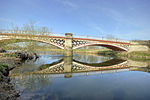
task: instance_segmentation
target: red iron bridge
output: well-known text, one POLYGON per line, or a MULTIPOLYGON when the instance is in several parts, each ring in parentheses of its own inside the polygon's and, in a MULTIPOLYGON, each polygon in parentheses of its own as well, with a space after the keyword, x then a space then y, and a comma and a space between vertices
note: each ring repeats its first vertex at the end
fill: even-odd
POLYGON ((130 42, 130 41, 121 40, 117 39, 110 39, 95 37, 85 36, 81 36, 73 35, 72 33, 60 34, 56 34, 52 33, 48 35, 39 35, 36 33, 35 35, 30 33, 16 33, 0 32, 0 41, 3 40, 15 39, 19 39, 24 40, 22 39, 28 40, 32 40, 41 42, 50 44, 57 47, 61 49, 72 50, 87 46, 100 46, 105 47, 111 49, 115 51, 127 51, 129 50, 130 42))

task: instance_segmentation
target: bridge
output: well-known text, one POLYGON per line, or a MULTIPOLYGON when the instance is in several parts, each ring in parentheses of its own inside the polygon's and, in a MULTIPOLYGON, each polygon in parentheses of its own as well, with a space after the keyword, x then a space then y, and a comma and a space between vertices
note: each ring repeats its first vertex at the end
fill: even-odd
POLYGON ((95 63, 88 64, 90 63, 85 63, 78 61, 72 59, 74 58, 70 57, 64 57, 64 58, 58 61, 51 64, 43 65, 42 64, 41 69, 38 71, 32 72, 35 74, 65 74, 66 77, 70 77, 72 73, 81 73, 86 72, 101 71, 107 71, 114 70, 123 69, 127 69, 131 67, 129 66, 128 65, 128 61, 119 59, 112 59, 108 61, 100 63, 97 63, 93 64, 95 63), (42 65, 43 67, 43 68, 42 70, 42 65), (46 66, 48 67, 45 67, 46 66))
POLYGON ((75 60, 74 61, 72 57, 64 57, 64 58, 56 62, 49 64, 42 65, 43 69, 40 69, 40 66, 39 69, 40 70, 36 70, 32 72, 18 73, 15 72, 11 73, 10 72, 11 76, 21 76, 21 78, 25 76, 23 75, 43 75, 41 76, 46 75, 55 76, 69 78, 73 76, 83 75, 85 76, 90 75, 90 73, 96 74, 113 73, 125 71, 137 71, 150 72, 150 63, 148 62, 142 62, 130 60, 112 59, 104 62, 98 63, 87 63, 75 60), (45 67, 46 66, 48 67, 45 67))
MULTIPOLYGON (((32 72, 29 72, 23 73, 23 75, 28 74, 47 74, 56 75, 63 74, 65 78, 69 78, 72 77, 72 73, 80 74, 83 73, 87 73, 88 75, 88 72, 99 72, 103 73, 108 72, 118 72, 129 69, 131 66, 128 65, 128 61, 127 60, 117 59, 112 59, 104 62, 98 63, 86 63, 75 60, 71 57, 64 57, 64 58, 50 64, 45 64, 40 66, 39 69, 32 72)), ((19 74, 15 72, 16 73, 11 73, 11 75, 16 76, 20 75, 20 72, 19 74)))
MULTIPOLYGON (((6 33, 0 33, 0 41, 2 40, 15 39, 19 39, 24 40, 22 39, 28 40, 32 40, 41 42, 50 44, 57 47, 61 49, 64 49, 65 52, 64 53, 65 56, 72 56, 72 53, 74 49, 76 49, 87 46, 100 46, 105 47, 111 49, 115 51, 126 51, 126 52, 138 50, 140 47, 140 50, 149 50, 149 48, 150 46, 148 46, 147 45, 147 41, 144 45, 139 44, 139 42, 135 41, 134 42, 130 41, 124 41, 116 39, 114 40, 110 40, 102 38, 95 37, 79 36, 73 36, 72 33, 67 33, 64 35, 60 34, 56 35, 57 34, 47 35, 33 35, 25 33, 24 34, 6 33)), ((150 43, 149 41, 148 44, 149 45, 150 43)))

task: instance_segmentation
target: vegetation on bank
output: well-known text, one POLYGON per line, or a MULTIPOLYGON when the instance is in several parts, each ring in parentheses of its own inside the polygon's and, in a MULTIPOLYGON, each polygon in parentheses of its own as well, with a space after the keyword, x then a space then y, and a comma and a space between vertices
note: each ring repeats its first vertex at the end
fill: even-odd
POLYGON ((142 51, 135 51, 133 52, 128 53, 126 52, 121 52, 117 53, 117 56, 127 57, 134 60, 150 60, 150 52, 142 51))
POLYGON ((57 64, 63 61, 63 59, 60 60, 56 62, 54 62, 50 64, 41 65, 38 69, 39 71, 42 70, 43 70, 49 67, 57 64))
POLYGON ((17 55, 13 53, 3 53, 1 54, 0 55, 0 56, 5 57, 17 57, 17 55))
POLYGON ((107 51, 98 51, 97 54, 104 56, 113 56, 111 57, 117 56, 117 52, 115 51, 109 50, 105 50, 107 51))
POLYGON ((4 64, 0 62, 0 72, 2 73, 6 73, 8 71, 9 67, 7 64, 4 64))
POLYGON ((19 95, 20 97, 20 92, 15 90, 15 85, 11 83, 10 82, 11 78, 10 80, 10 77, 8 77, 9 73, 9 69, 10 70, 8 65, 6 64, 4 64, 0 62, 0 99, 3 100, 18 100, 19 95))
POLYGON ((110 51, 101 51, 97 53, 100 55, 107 56, 120 57, 124 57, 129 58, 133 60, 150 60, 150 52, 139 51, 129 52, 131 53, 125 52, 114 51, 108 50, 110 51))

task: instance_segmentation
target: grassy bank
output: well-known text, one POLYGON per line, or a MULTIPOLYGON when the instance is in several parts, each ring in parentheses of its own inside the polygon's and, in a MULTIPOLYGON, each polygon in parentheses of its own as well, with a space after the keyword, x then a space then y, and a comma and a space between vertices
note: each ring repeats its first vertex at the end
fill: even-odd
POLYGON ((105 50, 107 51, 100 51, 96 53, 99 55, 106 56, 110 56, 114 57, 117 56, 117 52, 115 51, 109 50, 105 50))
POLYGON ((97 53, 100 55, 107 56, 120 57, 124 57, 134 60, 150 60, 150 52, 139 51, 129 52, 131 53, 125 52, 114 51, 108 50, 110 51, 101 51, 97 53))
POLYGON ((43 70, 53 65, 55 65, 63 61, 63 59, 60 60, 56 62, 50 63, 52 64, 46 64, 42 65, 38 68, 39 72, 41 70, 43 70))
POLYGON ((17 55, 13 53, 0 53, 0 56, 3 57, 17 57, 17 55))
POLYGON ((139 51, 136 51, 128 53, 126 52, 119 52, 115 55, 123 57, 127 57, 134 60, 150 60, 150 52, 139 51))
POLYGON ((19 91, 16 91, 15 89, 15 85, 11 83, 10 82, 11 78, 10 80, 10 77, 8 77, 9 73, 9 66, 6 64, 4 64, 0 62, 0 99, 3 100, 18 100, 18 98, 20 95, 19 91))
POLYGON ((0 72, 2 73, 6 73, 8 71, 9 67, 7 64, 4 64, 0 62, 0 72))

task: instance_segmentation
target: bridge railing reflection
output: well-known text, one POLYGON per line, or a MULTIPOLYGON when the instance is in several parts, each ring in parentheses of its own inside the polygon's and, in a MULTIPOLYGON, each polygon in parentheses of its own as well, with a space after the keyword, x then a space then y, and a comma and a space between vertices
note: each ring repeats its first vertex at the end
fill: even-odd
MULTIPOLYGON (((77 61, 73 60, 72 57, 64 57, 63 60, 58 61, 60 62, 54 63, 56 65, 50 64, 46 66, 48 67, 44 68, 45 69, 41 68, 43 70, 41 70, 37 72, 34 73, 47 74, 45 73, 52 74, 64 74, 65 79, 66 78, 68 78, 72 77, 72 73, 83 73, 87 72, 100 71, 110 71, 120 69, 126 69, 130 67, 127 65, 127 61, 126 60, 122 60, 118 61, 118 59, 116 60, 117 59, 106 61, 107 62, 103 62, 99 64, 94 63, 92 64, 84 63, 77 61), (113 62, 115 61, 116 63, 113 62), (109 63, 111 64, 106 64, 109 63), (111 63, 112 62, 114 63, 111 63)), ((45 67, 45 65, 43 66, 45 67)))

